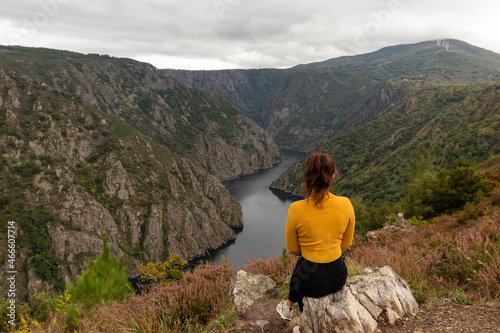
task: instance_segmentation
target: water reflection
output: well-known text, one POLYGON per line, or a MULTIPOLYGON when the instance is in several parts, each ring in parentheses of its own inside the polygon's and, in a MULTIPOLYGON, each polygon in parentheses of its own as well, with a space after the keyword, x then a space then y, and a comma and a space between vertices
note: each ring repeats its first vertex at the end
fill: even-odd
POLYGON ((214 262, 220 263, 222 255, 228 259, 235 269, 243 265, 246 258, 251 259, 260 257, 265 258, 276 255, 281 253, 281 248, 286 246, 285 235, 286 215, 290 204, 298 199, 281 192, 269 189, 269 185, 294 163, 306 156, 303 152, 284 151, 288 158, 282 163, 271 169, 263 170, 255 174, 235 179, 224 184, 242 207, 243 218, 245 222, 244 228, 237 235, 237 239, 216 250, 209 252, 209 258, 214 262))

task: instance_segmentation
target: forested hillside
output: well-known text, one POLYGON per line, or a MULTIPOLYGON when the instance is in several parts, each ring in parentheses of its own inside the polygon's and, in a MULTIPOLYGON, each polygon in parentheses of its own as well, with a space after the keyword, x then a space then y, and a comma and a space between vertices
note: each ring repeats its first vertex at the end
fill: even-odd
MULTIPOLYGON (((390 108, 376 120, 345 132, 319 146, 318 150, 333 155, 340 174, 335 185, 336 191, 346 196, 358 196, 370 205, 379 206, 397 203, 408 198, 408 183, 413 178, 422 176, 424 171, 437 172, 444 168, 451 169, 458 163, 474 165, 500 154, 500 83, 486 83, 479 85, 424 88, 390 108)), ((291 168, 271 185, 298 195, 304 166, 304 161, 291 168)))

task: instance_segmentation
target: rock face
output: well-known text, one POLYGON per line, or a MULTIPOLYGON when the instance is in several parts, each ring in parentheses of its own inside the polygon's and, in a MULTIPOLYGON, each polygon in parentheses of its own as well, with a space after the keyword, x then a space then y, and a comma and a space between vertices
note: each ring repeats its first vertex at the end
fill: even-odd
MULTIPOLYGON (((30 79, 44 83, 44 87, 74 94, 90 105, 104 112, 124 119, 136 129, 168 147, 176 153, 205 167, 220 180, 232 179, 244 174, 251 174, 257 169, 269 168, 283 159, 273 138, 253 121, 246 117, 235 107, 218 95, 206 90, 188 88, 177 81, 166 71, 159 70, 148 64, 126 59, 109 59, 109 57, 94 57, 77 54, 68 57, 55 51, 50 55, 55 64, 38 72, 37 65, 45 60, 36 57, 40 50, 29 49, 23 56, 32 51, 33 57, 25 60, 5 58, 8 64, 30 79)), ((106 186, 121 198, 129 194, 130 185, 118 179, 110 179, 106 186)), ((74 147, 80 159, 86 158, 91 153, 91 143, 87 139, 66 150, 66 155, 72 155, 74 147)), ((23 95, 14 89, 9 92, 11 105, 19 105, 23 95)), ((95 126, 92 117, 86 114, 83 126, 95 126)), ((117 164, 112 167, 118 172, 121 166, 117 164)), ((45 106, 41 102, 40 111, 45 106)))
POLYGON ((242 270, 239 270, 236 275, 236 279, 234 283, 234 287, 232 289, 232 297, 236 308, 239 313, 243 313, 253 304, 255 300, 265 295, 266 291, 275 287, 276 285, 272 279, 266 276, 248 273, 242 270))
POLYGON ((390 267, 386 266, 382 268, 366 268, 362 275, 349 278, 344 288, 337 293, 320 298, 304 298, 304 309, 301 315, 301 323, 300 332, 311 333, 334 332, 370 333, 377 330, 377 320, 382 317, 392 324, 398 319, 411 314, 415 314, 418 310, 418 304, 406 284, 390 267))
POLYGON ((225 97, 240 109, 245 114, 270 133, 280 146, 303 151, 307 151, 316 147, 319 141, 331 134, 332 128, 343 127, 352 121, 344 119, 350 115, 344 111, 345 106, 337 102, 348 97, 355 105, 376 82, 369 79, 359 80, 359 77, 350 77, 330 71, 318 75, 314 71, 263 69, 261 70, 234 70, 200 71, 165 70, 180 82, 189 87, 201 88, 215 92, 225 97))
MULTIPOLYGON (((165 74, 158 76, 151 66, 131 61, 118 62, 87 59, 67 60, 54 58, 55 65, 42 73, 34 70, 37 60, 36 56, 18 71, 0 64, 0 145, 0 212, 10 220, 18 220, 19 239, 29 251, 16 262, 27 267, 29 274, 20 273, 19 280, 26 279, 28 288, 20 289, 20 297, 52 286, 58 288, 74 280, 102 248, 102 233, 107 232, 111 252, 117 256, 122 255, 129 272, 134 273, 141 262, 151 261, 160 263, 173 253, 187 259, 202 255, 237 237, 234 229, 243 228, 241 208, 221 182, 258 169, 270 167, 281 159, 278 149, 270 136, 228 103, 213 94, 186 88, 165 74), (41 247, 39 252, 31 247, 41 247)), ((0 58, 4 60, 0 46, 0 58)), ((0 289, 6 281, 0 281, 0 289)))

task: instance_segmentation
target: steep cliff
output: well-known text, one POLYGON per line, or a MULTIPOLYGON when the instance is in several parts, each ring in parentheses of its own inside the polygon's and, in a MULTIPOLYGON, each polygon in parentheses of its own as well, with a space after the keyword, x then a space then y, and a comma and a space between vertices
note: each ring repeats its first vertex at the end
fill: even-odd
MULTIPOLYGON (((20 276, 19 295, 49 288, 62 288, 64 283, 74 280, 92 257, 102 249, 101 232, 108 232, 111 253, 124 256, 125 262, 132 271, 143 261, 159 262, 172 253, 188 258, 198 256, 235 238, 234 228, 243 228, 241 208, 220 181, 272 165, 281 158, 274 142, 265 132, 222 99, 211 93, 186 89, 167 76, 154 76, 154 68, 133 62, 145 71, 141 81, 111 62, 93 60, 79 68, 70 62, 58 59, 46 63, 47 68, 39 68, 47 60, 14 59, 11 54, 0 62, 0 214, 2 221, 17 221, 17 266, 20 276), (17 66, 7 66, 4 62, 17 62, 17 66), (150 100, 139 99, 146 93, 150 100), (24 67, 23 72, 12 67, 24 67)), ((1 233, 6 234, 6 224, 2 222, 1 233)), ((2 236, 2 249, 6 238, 2 236)))
POLYGON ((151 137, 157 142, 167 146, 174 152, 204 166, 221 180, 231 179, 243 174, 253 173, 257 169, 268 168, 283 159, 273 139, 250 119, 242 115, 238 109, 218 95, 207 91, 187 88, 179 83, 164 71, 159 70, 148 64, 126 59, 42 49, 0 47, 0 62, 15 69, 32 79, 54 89, 76 94, 89 104, 109 114, 115 115, 128 121, 134 128, 151 137))
POLYGON ((187 71, 171 70, 167 72, 187 86, 206 89, 221 94, 237 106, 249 117, 269 132, 281 147, 305 151, 314 149, 320 141, 350 127, 357 117, 357 110, 362 109, 376 87, 377 81, 357 75, 345 74, 326 70, 289 70, 264 69, 260 70, 187 71))

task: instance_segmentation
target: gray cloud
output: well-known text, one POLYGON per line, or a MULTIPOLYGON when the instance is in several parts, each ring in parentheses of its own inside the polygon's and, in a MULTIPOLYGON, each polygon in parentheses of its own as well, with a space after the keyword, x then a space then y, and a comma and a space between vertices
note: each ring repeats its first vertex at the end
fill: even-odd
POLYGON ((150 62, 159 67, 198 69, 287 67, 302 63, 325 60, 333 57, 370 52, 385 46, 403 43, 410 43, 441 38, 456 38, 500 53, 500 42, 496 35, 500 27, 495 15, 499 12, 500 4, 495 1, 478 0, 474 2, 459 0, 444 0, 439 2, 427 0, 363 0, 346 2, 322 0, 311 2, 303 0, 271 0, 261 1, 239 0, 189 0, 103 1, 93 0, 84 2, 73 0, 4 0, 0 14, 0 44, 9 45, 13 44, 71 50, 86 53, 99 53, 132 58, 150 62))

